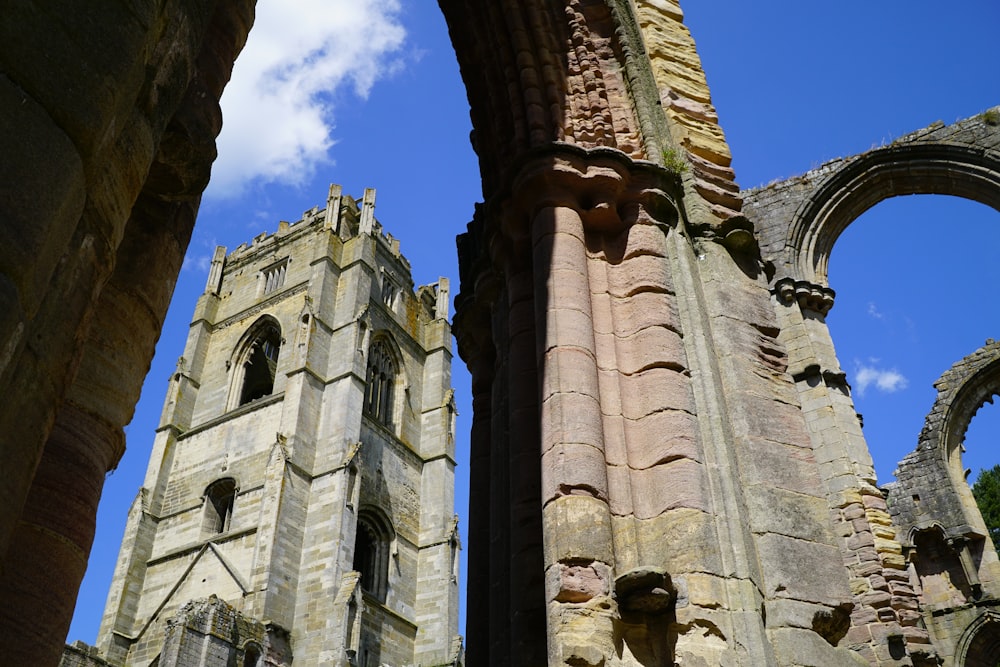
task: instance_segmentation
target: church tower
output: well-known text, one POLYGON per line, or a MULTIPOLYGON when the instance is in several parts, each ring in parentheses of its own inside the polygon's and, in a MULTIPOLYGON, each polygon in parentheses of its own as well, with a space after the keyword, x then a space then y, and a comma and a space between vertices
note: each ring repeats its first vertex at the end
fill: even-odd
POLYGON ((453 496, 455 407, 450 382, 451 347, 448 280, 414 290, 408 262, 374 216, 375 191, 369 188, 358 202, 333 185, 326 206, 312 208, 296 223, 281 222, 275 234, 262 234, 228 254, 217 248, 204 293, 197 303, 184 353, 172 377, 144 482, 132 506, 95 652, 109 665, 289 665, 444 665, 459 660, 457 582, 458 538, 453 496))

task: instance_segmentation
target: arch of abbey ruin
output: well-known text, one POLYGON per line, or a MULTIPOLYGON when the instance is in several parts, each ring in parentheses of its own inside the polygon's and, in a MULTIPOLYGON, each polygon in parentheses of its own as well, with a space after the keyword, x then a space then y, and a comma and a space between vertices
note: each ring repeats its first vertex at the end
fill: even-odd
MULTIPOLYGON (((440 0, 468 92, 485 197, 460 240, 461 284, 454 330, 473 379, 468 654, 469 665, 903 665, 962 664, 963 651, 995 645, 997 623, 988 608, 1000 598, 996 553, 975 524, 938 551, 975 562, 980 592, 955 601, 963 622, 936 624, 921 606, 919 578, 886 506, 824 318, 836 295, 825 282, 826 260, 838 234, 859 214, 885 197, 920 192, 954 193, 998 207, 999 128, 984 117, 922 131, 867 154, 831 163, 806 176, 741 194, 692 40, 676 0, 440 0)), ((111 1, 84 6, 61 1, 17 3, 0 22, 0 111, 3 196, 0 200, 0 380, 9 390, 0 412, 3 472, 0 476, 0 641, 11 664, 56 665, 93 535, 93 522, 104 476, 117 462, 208 178, 221 122, 218 100, 253 19, 253 1, 158 0, 130 3, 111 1)))

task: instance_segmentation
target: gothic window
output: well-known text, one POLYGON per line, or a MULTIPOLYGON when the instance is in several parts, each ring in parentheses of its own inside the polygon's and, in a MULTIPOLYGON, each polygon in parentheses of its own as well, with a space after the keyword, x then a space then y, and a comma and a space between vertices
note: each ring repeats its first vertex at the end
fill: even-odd
POLYGON ((281 343, 280 331, 276 322, 269 318, 258 325, 255 333, 240 358, 242 362, 241 372, 242 378, 238 405, 242 405, 273 393, 277 364, 281 343))
POLYGON ((388 275, 383 275, 381 294, 382 301, 388 308, 392 309, 399 291, 399 289, 388 275))
POLYGON ((282 287, 284 283, 288 261, 287 263, 287 259, 266 269, 262 272, 263 278, 263 294, 268 294, 282 287))
POLYGON ((397 372, 396 365, 387 343, 383 340, 377 340, 370 348, 368 360, 366 384, 366 393, 364 407, 366 413, 377 421, 387 426, 392 426, 394 404, 394 394, 397 372))
POLYGON ((206 533, 215 534, 226 532, 229 528, 235 500, 236 490, 235 480, 231 478, 223 478, 212 483, 206 489, 204 497, 204 520, 203 525, 206 533))
POLYGON ((387 591, 390 543, 392 534, 386 522, 373 512, 363 510, 358 518, 353 564, 353 569, 361 574, 360 582, 362 590, 384 603, 387 591))

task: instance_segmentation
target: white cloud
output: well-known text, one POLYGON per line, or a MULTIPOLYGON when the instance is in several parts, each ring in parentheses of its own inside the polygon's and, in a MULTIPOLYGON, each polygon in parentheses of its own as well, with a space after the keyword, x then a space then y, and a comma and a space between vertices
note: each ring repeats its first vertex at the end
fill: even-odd
POLYGON ((884 319, 884 314, 879 311, 874 302, 869 302, 867 312, 870 316, 876 319, 884 319))
POLYGON ((401 50, 406 34, 399 20, 399 0, 262 0, 258 3, 254 26, 222 99, 224 123, 219 140, 219 157, 213 166, 212 181, 206 196, 220 198, 238 196, 251 181, 297 184, 309 177, 318 164, 328 160, 333 137, 335 94, 349 89, 364 100, 376 81, 402 68, 401 50))
POLYGON ((863 396, 868 386, 873 386, 880 391, 887 393, 892 393, 905 389, 908 385, 908 379, 895 369, 881 369, 874 365, 878 359, 872 359, 872 365, 858 364, 854 376, 854 383, 857 388, 859 396, 863 396))
POLYGON ((185 255, 182 266, 182 271, 199 273, 207 275, 213 257, 217 242, 215 238, 209 238, 196 233, 189 246, 185 255))
POLYGON ((189 252, 185 257, 182 266, 182 271, 193 271, 206 274, 211 264, 212 256, 208 254, 196 255, 189 252))

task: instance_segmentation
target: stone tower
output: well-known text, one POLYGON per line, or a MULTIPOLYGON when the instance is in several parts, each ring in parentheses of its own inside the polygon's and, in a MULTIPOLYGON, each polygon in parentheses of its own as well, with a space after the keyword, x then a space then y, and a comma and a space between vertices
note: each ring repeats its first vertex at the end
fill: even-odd
POLYGON ((374 217, 375 190, 369 188, 358 202, 332 185, 326 207, 314 207, 295 223, 280 222, 277 234, 262 234, 228 254, 219 246, 193 317, 185 351, 170 382, 145 481, 133 503, 94 653, 116 665, 200 665, 359 665, 442 665, 457 660, 457 528, 453 510, 454 404, 450 382, 451 342, 448 281, 413 289, 408 261, 374 217))

